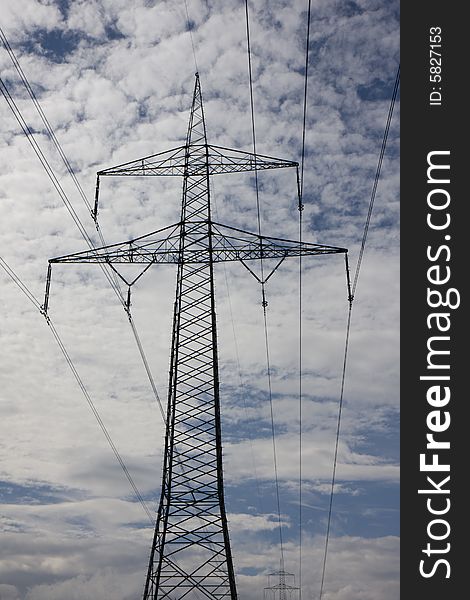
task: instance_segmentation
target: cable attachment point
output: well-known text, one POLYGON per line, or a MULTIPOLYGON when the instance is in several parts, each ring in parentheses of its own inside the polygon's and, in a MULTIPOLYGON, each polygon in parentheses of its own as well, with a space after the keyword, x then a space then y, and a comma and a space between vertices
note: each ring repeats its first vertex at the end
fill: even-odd
POLYGON ((94 210, 90 211, 91 216, 94 222, 96 231, 99 232, 100 230, 99 221, 98 223, 97 217, 97 213, 95 214, 94 210))
POLYGON ((264 283, 262 283, 262 302, 261 304, 264 310, 268 305, 268 301, 266 299, 264 283))
POLYGON ((299 166, 297 165, 296 171, 297 183, 297 187, 298 207, 298 211, 301 212, 304 210, 304 205, 302 201, 302 192, 301 177, 299 171, 299 166))
POLYGON ((98 210, 99 194, 100 178, 98 173, 97 177, 95 191, 95 198, 94 207, 92 211, 91 210, 91 215, 98 229, 97 216, 98 218, 98 210))
POLYGON ((41 306, 40 309, 41 314, 43 314, 48 320, 48 315, 47 315, 49 299, 50 292, 51 274, 51 270, 52 268, 51 263, 49 263, 47 272, 46 283, 44 302, 41 306))
POLYGON ((348 302, 351 307, 354 299, 354 294, 351 286, 350 275, 348 257, 347 251, 345 254, 345 266, 347 282, 348 296, 348 302))

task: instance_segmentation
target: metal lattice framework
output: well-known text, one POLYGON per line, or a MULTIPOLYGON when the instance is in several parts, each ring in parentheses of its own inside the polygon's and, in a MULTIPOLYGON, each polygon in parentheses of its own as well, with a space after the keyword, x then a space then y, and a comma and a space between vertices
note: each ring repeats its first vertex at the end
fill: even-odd
POLYGON ((141 275, 154 263, 177 263, 177 283, 174 310, 162 488, 143 599, 189 600, 237 598, 224 498, 216 321, 214 287, 214 263, 239 260, 249 268, 245 262, 265 258, 277 259, 278 263, 290 256, 345 253, 344 248, 299 242, 262 236, 217 223, 211 219, 210 175, 267 169, 299 167, 295 162, 208 145, 199 77, 197 73, 186 141, 184 146, 98 172, 95 217, 97 213, 100 176, 183 176, 182 215, 177 224, 122 243, 51 259, 50 263, 107 263, 114 269, 114 264, 129 263, 145 265, 141 275))
POLYGON ((262 236, 207 220, 186 220, 137 238, 97 249, 51 259, 50 263, 98 263, 121 264, 130 263, 134 264, 173 263, 209 263, 263 259, 280 259, 303 255, 329 254, 343 252, 343 249, 318 244, 299 242, 272 237, 262 236), (208 230, 210 224, 212 242, 211 253, 207 253, 207 248, 200 244, 200 233, 208 230), (182 247, 180 242, 182 235, 189 235, 194 238, 182 247))
POLYGON ((264 600, 294 600, 299 597, 300 588, 295 586, 295 578, 294 574, 285 571, 282 565, 283 561, 281 559, 281 567, 279 571, 268 574, 268 586, 264 588, 264 600), (272 583, 275 578, 276 582, 272 583), (288 581, 294 582, 289 584, 288 581))

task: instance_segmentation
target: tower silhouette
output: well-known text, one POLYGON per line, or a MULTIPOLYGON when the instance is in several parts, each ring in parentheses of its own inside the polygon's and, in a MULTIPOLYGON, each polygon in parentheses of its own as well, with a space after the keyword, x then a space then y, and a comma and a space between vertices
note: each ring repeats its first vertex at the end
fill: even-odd
POLYGON ((264 600, 296 600, 299 596, 299 588, 295 586, 295 578, 294 574, 286 572, 283 565, 283 559, 281 559, 281 563, 279 571, 268 574, 268 586, 264 588, 264 600), (292 583, 288 583, 289 580, 292 583))
POLYGON ((173 263, 177 265, 176 299, 174 304, 165 444, 161 493, 143 596, 144 600, 169 599, 173 600, 236 599, 237 595, 224 496, 216 316, 214 285, 214 264, 226 261, 246 261, 276 259, 268 278, 284 259, 291 256, 345 253, 344 248, 267 237, 214 222, 211 210, 210 177, 217 174, 280 168, 299 168, 296 162, 226 148, 208 144, 200 82, 197 72, 185 145, 101 171, 97 175, 94 217, 97 215, 100 176, 183 176, 181 216, 179 222, 149 234, 117 244, 51 259, 48 263, 106 263, 114 269, 116 264, 143 264, 142 275, 152 264, 173 263))

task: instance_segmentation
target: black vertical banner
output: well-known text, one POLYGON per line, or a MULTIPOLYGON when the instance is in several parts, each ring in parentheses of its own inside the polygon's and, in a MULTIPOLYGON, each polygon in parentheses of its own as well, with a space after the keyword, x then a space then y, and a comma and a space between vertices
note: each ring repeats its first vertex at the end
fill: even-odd
POLYGON ((467 493, 465 484, 468 468, 470 433, 467 427, 467 406, 469 402, 466 380, 470 378, 470 359, 467 344, 470 328, 466 317, 468 290, 465 280, 469 272, 465 247, 470 234, 467 206, 470 202, 464 183, 470 172, 465 163, 469 153, 465 146, 470 132, 467 113, 464 109, 468 75, 467 24, 461 3, 428 1, 402 3, 401 14, 401 355, 401 599, 450 599, 463 597, 470 571, 466 559, 465 540, 469 526, 467 493))

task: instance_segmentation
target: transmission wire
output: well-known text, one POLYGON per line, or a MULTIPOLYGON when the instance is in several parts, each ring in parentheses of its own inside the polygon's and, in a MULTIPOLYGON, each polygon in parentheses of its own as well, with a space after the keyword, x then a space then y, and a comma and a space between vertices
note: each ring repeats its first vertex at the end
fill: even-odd
MULTIPOLYGON (((252 137, 254 160, 255 186, 256 192, 257 219, 259 236, 261 236, 261 219, 259 194, 258 177, 257 166, 256 145, 255 122, 254 100, 253 91, 252 69, 251 52, 250 32, 249 27, 249 19, 248 0, 245 0, 246 31, 247 39, 247 49, 248 61, 249 79, 250 101, 252 137)), ((262 255, 261 257, 261 271, 262 275, 261 279, 264 281, 262 255)))
MULTIPOLYGON (((107 245, 97 220, 94 215, 92 207, 72 167, 43 110, 41 105, 22 68, 4 32, 0 26, 0 38, 19 76, 31 99, 46 129, 67 170, 71 177, 78 192, 81 197, 94 221, 98 235, 103 246, 107 245)), ((117 289, 119 289, 118 281, 115 274, 111 274, 117 289)))
MULTIPOLYGON (((92 241, 61 185, 54 173, 48 161, 34 137, 32 131, 25 121, 19 109, 11 95, 3 80, 0 77, 0 90, 5 98, 8 105, 33 149, 35 153, 53 185, 73 219, 83 237, 91 250, 96 249, 92 241)), ((165 422, 164 411, 141 342, 131 314, 120 289, 107 270, 104 264, 98 263, 107 280, 127 314, 134 336, 156 399, 165 422)))
POLYGON ((2 78, 0 78, 0 89, 9 107, 41 163, 58 194, 66 206, 81 234, 84 238, 92 250, 93 244, 78 216, 65 193, 60 183, 54 173, 48 161, 35 139, 31 130, 24 119, 19 109, 11 95, 2 78))
MULTIPOLYGON (((53 171, 47 159, 35 139, 30 128, 27 124, 4 82, 0 77, 0 89, 9 107, 16 119, 55 188, 68 210, 83 237, 92 250, 94 248, 93 244, 78 216, 53 171)), ((51 330, 65 357, 73 373, 100 425, 111 446, 133 489, 135 485, 112 440, 109 435, 94 406, 83 383, 80 378, 55 328, 51 322, 51 330)), ((1 266, 10 277, 37 308, 42 311, 42 307, 27 287, 7 264, 2 258, 1 261, 1 266)), ((136 495, 140 502, 142 498, 136 487, 136 495)), ((145 504, 145 509, 149 516, 152 517, 145 504)), ((4 41, 4 35, 2 30, 2 41, 4 41)), ((109 278, 108 272, 104 271, 106 276, 109 278)), ((112 288, 116 291, 115 287, 112 288)))
POLYGON ((0 255, 0 265, 7 274, 22 292, 35 307, 44 316, 52 334, 77 382, 105 437, 126 477, 136 497, 147 515, 151 524, 153 525, 154 519, 132 477, 109 433, 104 423, 69 354, 61 338, 50 317, 44 311, 41 305, 34 295, 13 270, 4 259, 0 255))
MULTIPOLYGON (((92 250, 96 249, 93 243, 60 183, 55 175, 49 162, 42 151, 31 130, 22 115, 20 110, 0 76, 0 89, 8 105, 53 185, 73 219, 82 236, 92 250)), ((74 173, 72 168, 55 135, 12 49, 4 33, 0 27, 0 37, 23 83, 28 91, 33 102, 55 146, 74 181, 81 196, 91 213, 91 207, 74 173)), ((155 397, 159 406, 163 421, 166 422, 165 416, 159 395, 136 327, 129 309, 126 304, 119 286, 106 269, 104 264, 99 265, 112 288, 126 311, 141 357, 155 397)), ((15 281, 11 273, 2 265, 4 269, 23 291, 27 296, 29 292, 20 285, 19 280, 15 281)), ((96 222, 97 230, 104 245, 104 239, 98 224, 96 222)), ((67 361, 68 355, 65 347, 60 347, 67 361)), ((72 362, 69 366, 77 377, 72 362)), ((81 380, 77 379, 78 385, 83 386, 81 380)), ((109 442, 115 452, 111 438, 109 442)), ((122 463, 122 467, 125 473, 127 469, 122 463)), ((86 388, 83 387, 84 393, 86 398, 86 388)), ((94 412, 94 407, 91 403, 90 407, 94 412)), ((99 415, 95 415, 99 423, 99 415)), ((107 431, 102 432, 107 436, 107 431)), ((115 456, 120 461, 120 456, 115 456)), ((61 341, 57 339, 59 346, 61 341)))
MULTIPOLYGON (((302 534, 303 518, 303 490, 302 486, 303 466, 302 460, 303 442, 303 432, 302 428, 303 414, 303 388, 302 384, 303 370, 302 310, 303 290, 302 265, 302 254, 300 251, 299 256, 299 350, 299 600, 302 598, 302 550, 303 538, 302 534)), ((303 211, 304 207, 303 200, 304 176, 305 150, 307 106, 308 72, 309 60, 310 25, 311 7, 311 0, 308 1, 306 42, 305 61, 303 108, 302 131, 301 160, 300 180, 297 168, 298 196, 299 226, 299 240, 300 246, 302 246, 303 236, 303 211)))
MULTIPOLYGON (((84 239, 91 250, 95 250, 94 245, 86 230, 52 169, 47 159, 36 141, 30 128, 27 124, 4 82, 0 76, 0 89, 9 107, 27 139, 34 151, 49 178, 64 204, 84 239)), ((125 307, 125 301, 120 290, 113 281, 101 262, 100 266, 107 279, 122 305, 125 307)))
POLYGON ((349 274, 346 254, 346 267, 348 279, 349 297, 349 304, 344 355, 342 373, 337 425, 332 476, 327 524, 319 600, 322 600, 323 592, 331 523, 332 509, 336 476, 338 450, 342 412, 346 371, 353 302, 366 242, 374 203, 389 131, 400 80, 400 66, 399 64, 397 72, 385 128, 378 162, 370 199, 361 245, 360 255, 356 267, 352 288, 349 283, 349 274))
POLYGON ((186 15, 186 23, 190 36, 194 62, 196 71, 198 74, 199 70, 196 55, 194 40, 190 23, 191 23, 189 16, 188 6, 187 4, 187 0, 184 0, 185 9, 186 15))
POLYGON ((381 148, 373 186, 365 225, 362 239, 360 252, 355 272, 352 288, 352 294, 354 296, 364 253, 367 236, 372 212, 378 184, 387 141, 392 117, 400 80, 400 64, 398 68, 388 114, 381 148))
MULTIPOLYGON (((73 208, 64 191, 55 177, 49 164, 36 141, 29 127, 24 120, 18 107, 11 96, 4 82, 0 78, 0 88, 10 108, 32 146, 35 152, 76 224, 90 248, 94 250, 95 246, 73 208)), ((91 206, 65 154, 22 68, 2 29, 0 27, 0 38, 11 59, 43 122, 77 189, 93 218, 93 212, 91 206)), ((129 307, 127 306, 115 274, 107 271, 106 266, 100 263, 100 267, 127 314, 130 326, 134 336, 143 364, 164 423, 166 422, 166 417, 151 370, 129 307)), ((107 246, 97 219, 93 219, 102 245, 107 246)))
POLYGON ((273 406, 269 344, 269 340, 267 318, 267 304, 265 292, 264 267, 263 264, 261 231, 261 216, 256 154, 256 137, 253 87, 249 17, 248 0, 245 0, 245 10, 249 80, 250 98, 251 120, 253 146, 255 181, 258 234, 260 237, 260 263, 261 277, 262 299, 265 346, 267 369, 268 388, 270 409, 273 455, 275 478, 275 484, 279 530, 280 548, 282 571, 284 568, 284 554, 280 502, 279 482, 278 473, 276 443, 273 406))
POLYGON ((305 62, 304 84, 303 105, 302 141, 301 158, 300 190, 300 196, 303 196, 304 173, 305 151, 306 129, 307 105, 308 72, 309 60, 310 27, 311 7, 311 0, 308 0, 307 23, 306 45, 305 62))
POLYGON ((276 439, 274 421, 272 394, 271 372, 270 361, 269 343, 267 317, 266 307, 263 307, 263 314, 265 338, 265 344, 269 398, 271 424, 272 438, 273 454, 275 477, 275 483, 278 518, 279 529, 280 547, 282 570, 284 570, 284 555, 283 540, 281 516, 279 482, 277 460, 276 439))
POLYGON ((92 209, 91 205, 88 200, 85 193, 78 180, 73 169, 64 152, 38 100, 13 50, 10 45, 2 28, 0 26, 0 37, 7 52, 14 66, 29 94, 46 128, 50 135, 53 142, 59 153, 83 200, 91 213, 92 209))
MULTIPOLYGON (((245 416, 248 422, 248 410, 245 393, 246 385, 242 375, 238 340, 237 337, 229 284, 226 263, 223 262, 224 279, 227 292, 228 304, 234 342, 236 362, 240 389, 242 393, 245 416)), ((261 512, 261 507, 259 503, 261 496, 259 479, 254 454, 253 438, 250 431, 248 431, 248 436, 250 443, 252 465, 256 483, 257 495, 258 511, 261 512)), ((211 196, 214 201, 214 207, 217 221, 220 222, 215 192, 215 188, 212 177, 210 181, 211 191, 211 196)))
POLYGON ((33 294, 29 289, 19 278, 4 259, 0 255, 0 265, 7 274, 20 289, 23 293, 38 310, 41 310, 41 304, 37 300, 33 294))

